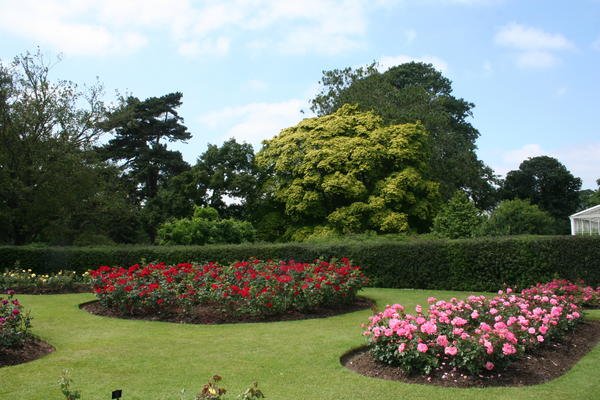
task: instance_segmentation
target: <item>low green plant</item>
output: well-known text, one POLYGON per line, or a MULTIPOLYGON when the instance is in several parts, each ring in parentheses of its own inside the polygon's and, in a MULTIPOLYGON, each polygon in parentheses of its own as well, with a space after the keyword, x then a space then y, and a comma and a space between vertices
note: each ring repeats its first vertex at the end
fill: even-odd
POLYGON ((73 381, 70 375, 70 371, 66 369, 62 373, 62 374, 58 381, 61 391, 65 398, 65 400, 76 400, 81 398, 80 391, 73 389, 71 385, 72 385, 73 381))

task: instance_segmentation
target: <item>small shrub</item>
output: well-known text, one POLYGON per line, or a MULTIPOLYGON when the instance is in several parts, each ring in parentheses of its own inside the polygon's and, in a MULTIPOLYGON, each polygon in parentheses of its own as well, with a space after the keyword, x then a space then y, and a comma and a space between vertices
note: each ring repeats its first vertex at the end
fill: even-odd
POLYGON ((542 235, 555 233, 555 228, 556 222, 552 216, 527 200, 515 199, 502 201, 492 213, 483 227, 484 234, 500 236, 501 235, 538 234, 542 235))
POLYGON ((215 209, 210 207, 196 207, 192 218, 185 218, 164 223, 158 229, 159 244, 164 245, 199 245, 221 243, 234 243, 251 242, 255 240, 256 233, 251 223, 232 219, 221 219, 215 209))
POLYGON ((465 193, 461 191, 457 191, 453 197, 449 201, 440 211, 434 219, 433 223, 432 232, 439 236, 453 239, 474 237, 479 233, 482 225, 485 220, 473 202, 471 202, 465 193))
POLYGON ((5 348, 20 347, 28 336, 31 323, 31 318, 28 312, 24 312, 21 304, 18 299, 14 298, 14 291, 8 291, 6 297, 0 295, 0 346, 5 348))
POLYGON ((469 296, 466 301, 454 299, 446 301, 429 298, 429 310, 424 312, 422 306, 417 306, 415 314, 407 313, 399 303, 388 307, 382 312, 372 316, 364 334, 368 339, 372 356, 382 363, 398 366, 408 373, 429 374, 443 363, 449 366, 474 375, 486 370, 501 370, 528 351, 547 341, 559 340, 581 320, 582 316, 577 305, 570 302, 567 296, 554 294, 550 291, 525 290, 520 294, 512 293, 511 288, 490 299, 483 296, 469 296))

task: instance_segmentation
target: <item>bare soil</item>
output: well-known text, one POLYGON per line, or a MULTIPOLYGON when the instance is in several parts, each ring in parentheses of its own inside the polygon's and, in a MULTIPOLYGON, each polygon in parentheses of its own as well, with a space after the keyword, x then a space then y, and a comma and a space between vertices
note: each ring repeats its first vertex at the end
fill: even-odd
POLYGON ((128 319, 136 319, 195 324, 213 324, 284 321, 298 320, 329 317, 365 309, 373 309, 374 305, 372 301, 359 296, 354 303, 328 307, 322 307, 305 312, 292 310, 282 314, 266 316, 254 316, 248 315, 242 316, 236 315, 221 309, 218 305, 212 304, 197 306, 191 310, 184 312, 184 310, 175 308, 165 310, 159 313, 136 315, 132 315, 105 308, 98 301, 94 301, 81 304, 80 308, 96 315, 128 319))
POLYGON ((528 354, 522 359, 511 364, 505 371, 493 373, 483 373, 477 376, 471 376, 443 365, 428 376, 408 375, 399 368, 386 365, 377 361, 371 356, 366 347, 362 347, 349 352, 341 357, 341 364, 358 373, 366 376, 409 383, 426 384, 449 387, 459 387, 522 386, 539 384, 556 378, 564 374, 596 345, 600 340, 600 321, 586 321, 581 324, 561 342, 544 345, 537 349, 534 353, 528 354))
POLYGON ((49 344, 33 336, 29 336, 26 340, 22 347, 6 349, 4 348, 0 348, 0 368, 2 367, 15 365, 35 360, 44 356, 54 351, 54 348, 49 344))

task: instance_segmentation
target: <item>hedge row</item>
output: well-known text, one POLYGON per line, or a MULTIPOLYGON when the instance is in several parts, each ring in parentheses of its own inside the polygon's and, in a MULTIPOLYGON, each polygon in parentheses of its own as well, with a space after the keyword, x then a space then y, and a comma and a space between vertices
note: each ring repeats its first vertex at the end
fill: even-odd
POLYGON ((581 279, 594 286, 600 285, 600 237, 538 236, 533 237, 482 238, 469 240, 387 241, 337 243, 301 243, 189 246, 158 246, 74 247, 30 247, 0 246, 0 270, 18 265, 40 273, 54 272, 63 269, 82 271, 102 265, 122 265, 126 266, 145 261, 163 261, 170 263, 189 261, 218 261, 224 263, 253 257, 263 259, 294 259, 300 261, 310 261, 316 258, 349 257, 357 264, 363 266, 372 286, 383 287, 432 289, 475 290, 494 290, 505 285, 523 287, 554 278, 581 279))

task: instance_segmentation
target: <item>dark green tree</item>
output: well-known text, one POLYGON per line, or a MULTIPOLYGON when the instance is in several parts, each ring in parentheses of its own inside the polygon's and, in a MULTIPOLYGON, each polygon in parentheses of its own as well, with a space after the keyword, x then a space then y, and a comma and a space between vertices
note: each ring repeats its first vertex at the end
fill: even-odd
POLYGON ((189 169, 189 165, 183 159, 181 153, 167 148, 167 142, 184 141, 191 137, 176 109, 181 105, 182 94, 178 92, 158 97, 152 97, 142 101, 132 96, 122 98, 120 106, 108 114, 107 119, 100 124, 104 131, 113 133, 114 137, 99 150, 104 157, 118 163, 122 170, 122 177, 128 184, 131 192, 136 198, 140 208, 140 214, 145 229, 151 242, 155 240, 157 227, 166 217, 161 207, 161 203, 156 201, 160 188, 171 178, 189 169))
POLYGON ((320 116, 329 114, 340 108, 344 104, 358 104, 361 111, 373 111, 382 116, 385 124, 399 124, 420 121, 431 135, 430 176, 440 183, 440 191, 444 199, 448 199, 459 189, 465 191, 475 202, 479 208, 490 209, 496 202, 495 190, 496 178, 490 168, 486 166, 477 158, 475 142, 480 133, 472 126, 470 120, 474 104, 453 95, 451 81, 445 77, 430 64, 412 62, 393 67, 383 73, 379 72, 375 63, 364 68, 324 71, 320 83, 322 87, 321 91, 311 102, 311 109, 320 116))
POLYGON ((223 217, 249 218, 251 206, 255 203, 258 192, 258 174, 255 167, 253 146, 246 143, 237 143, 235 139, 231 139, 219 146, 209 144, 207 149, 199 158, 192 171, 197 181, 199 189, 203 191, 204 204, 217 210, 223 217))
POLYGON ((568 216, 577 211, 579 204, 579 190, 581 186, 581 179, 573 176, 564 165, 554 158, 547 156, 537 156, 524 161, 520 164, 519 169, 508 172, 501 190, 502 199, 525 199, 538 206, 556 219, 559 226, 559 232, 564 233, 568 232, 569 223, 568 216))
MULTIPOLYGON (((80 90, 74 83, 67 81, 54 81, 50 79, 51 63, 39 52, 17 56, 10 65, 0 64, 0 221, 2 225, 0 240, 7 243, 22 244, 38 241, 59 244, 70 244, 85 229, 96 234, 108 234, 90 220, 94 203, 117 204, 117 193, 104 190, 105 182, 104 177, 111 172, 105 165, 97 160, 90 151, 100 132, 95 126, 105 111, 101 100, 102 88, 99 84, 80 90)), ((127 220, 123 213, 118 213, 114 220, 127 220)), ((120 210, 127 214, 130 210, 120 210)))
POLYGON ((580 204, 577 211, 580 211, 600 204, 600 179, 596 179, 596 183, 598 187, 596 190, 588 189, 582 190, 579 192, 580 198, 580 204))

